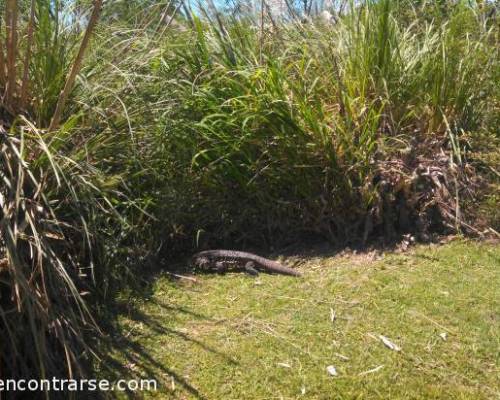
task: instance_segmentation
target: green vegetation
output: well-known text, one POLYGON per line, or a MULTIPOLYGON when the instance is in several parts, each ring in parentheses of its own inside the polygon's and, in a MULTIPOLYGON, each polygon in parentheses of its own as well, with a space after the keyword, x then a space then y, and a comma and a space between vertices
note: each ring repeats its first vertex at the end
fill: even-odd
POLYGON ((100 33, 108 40, 95 53, 96 59, 114 60, 91 74, 84 96, 90 109, 97 109, 92 123, 114 138, 124 136, 128 146, 138 146, 105 158, 116 168, 130 167, 126 180, 135 200, 160 221, 153 230, 160 239, 164 255, 192 249, 194 242, 266 245, 291 241, 305 234, 324 237, 338 243, 384 234, 389 241, 401 231, 415 231, 425 240, 431 232, 463 230, 478 233, 472 228, 479 187, 485 186, 473 169, 484 167, 471 153, 475 137, 497 149, 498 79, 498 32, 476 9, 458 4, 445 23, 425 19, 417 10, 408 14, 408 5, 385 1, 372 3, 332 25, 292 23, 266 26, 262 33, 250 22, 221 16, 191 17, 191 24, 172 27, 158 40, 156 31, 145 30, 141 36, 127 30, 116 33, 114 25, 100 33))
POLYGON ((307 257, 300 268, 305 274, 304 279, 261 275, 257 279, 239 274, 197 277, 197 283, 172 282, 167 275, 157 279, 148 298, 122 298, 118 329, 113 336, 116 340, 113 356, 115 363, 106 360, 105 365, 128 366, 114 371, 120 377, 154 377, 159 380, 160 391, 145 394, 146 398, 262 399, 266 398, 311 399, 493 399, 500 393, 499 367, 500 323, 498 319, 500 274, 500 252, 498 246, 459 241, 441 246, 420 246, 405 254, 367 254, 307 257), (391 350, 379 339, 382 334, 402 349, 398 352, 391 350), (326 369, 330 364, 336 368, 337 376, 330 376, 326 369))
POLYGON ((146 284, 154 269, 200 247, 277 248, 305 239, 326 240, 337 246, 368 243, 379 238, 390 244, 408 232, 425 241, 441 234, 496 235, 500 225, 498 210, 500 121, 499 25, 493 4, 488 2, 444 1, 434 3, 405 0, 352 2, 329 21, 317 16, 276 20, 263 13, 258 24, 251 16, 217 12, 210 7, 192 13, 180 2, 146 0, 116 1, 4 0, 0 2, 0 330, 0 377, 80 376, 93 366, 92 344, 101 337, 93 317, 105 314, 120 292, 146 284))

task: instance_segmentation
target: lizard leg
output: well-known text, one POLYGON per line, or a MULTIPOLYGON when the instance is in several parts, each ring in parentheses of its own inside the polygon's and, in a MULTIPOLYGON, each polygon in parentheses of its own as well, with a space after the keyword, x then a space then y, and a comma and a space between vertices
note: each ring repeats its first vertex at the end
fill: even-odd
POLYGON ((249 261, 245 264, 244 268, 247 273, 251 275, 256 276, 259 274, 257 270, 255 268, 255 263, 251 261, 249 261))
POLYGON ((221 274, 225 273, 227 268, 226 267, 225 263, 221 261, 217 261, 219 262, 215 262, 215 269, 217 273, 221 274))
POLYGON ((208 259, 204 257, 201 257, 194 260, 193 265, 195 269, 203 270, 207 270, 209 266, 209 261, 208 259))

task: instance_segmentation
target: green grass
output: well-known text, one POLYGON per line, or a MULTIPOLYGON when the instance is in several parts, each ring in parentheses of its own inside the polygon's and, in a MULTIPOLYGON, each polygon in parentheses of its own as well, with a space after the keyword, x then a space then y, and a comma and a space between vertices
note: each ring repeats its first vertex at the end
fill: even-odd
MULTIPOLYGON (((304 272, 304 279, 263 275, 255 279, 239 274, 198 276, 196 283, 176 283, 163 276, 155 280, 152 295, 142 300, 128 300, 119 319, 119 326, 115 336, 117 346, 111 354, 117 365, 128 365, 127 375, 159 379, 160 391, 145 394, 154 398, 258 399, 349 399, 353 398, 440 399, 492 399, 500 396, 499 363, 500 333, 499 311, 500 251, 499 246, 462 241, 456 241, 442 246, 420 246, 404 254, 329 256, 308 257, 299 268, 304 272), (390 350, 377 338, 383 334, 402 348, 400 352, 390 350), (333 378, 325 371, 328 365, 334 365, 339 375, 333 378)), ((114 373, 125 374, 118 369, 114 373)))

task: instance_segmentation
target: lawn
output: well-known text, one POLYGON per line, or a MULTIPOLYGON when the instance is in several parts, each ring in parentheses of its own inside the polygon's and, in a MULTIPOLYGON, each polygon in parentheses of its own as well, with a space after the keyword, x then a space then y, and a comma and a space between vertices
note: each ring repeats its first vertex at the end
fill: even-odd
POLYGON ((189 280, 173 281, 167 274, 157 278, 148 298, 123 298, 112 351, 103 375, 157 378, 160 390, 142 394, 147 398, 204 399, 491 399, 500 397, 499 359, 500 336, 500 249, 498 245, 457 240, 443 245, 417 246, 404 253, 329 254, 325 252, 302 256, 299 269, 305 273, 303 278, 263 275, 255 278, 240 274, 195 276, 196 282, 189 280))

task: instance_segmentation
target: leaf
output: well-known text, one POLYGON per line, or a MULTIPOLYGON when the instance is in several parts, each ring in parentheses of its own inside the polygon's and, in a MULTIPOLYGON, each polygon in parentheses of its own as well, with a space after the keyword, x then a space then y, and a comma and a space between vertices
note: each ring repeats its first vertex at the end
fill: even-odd
POLYGON ((332 309, 334 308, 330 308, 330 317, 332 324, 335 321, 336 317, 336 312, 332 309))
POLYGON ((386 337, 382 335, 379 335, 380 340, 381 340, 386 347, 392 350, 397 352, 401 351, 401 348, 386 337))
POLYGON ((136 369, 137 364, 130 362, 132 363, 128 363, 124 366, 125 368, 130 370, 133 371, 136 369))
POLYGON ((332 365, 328 365, 326 369, 329 375, 334 376, 338 376, 338 374, 336 368, 332 365))

